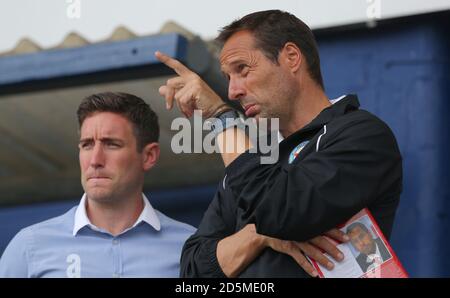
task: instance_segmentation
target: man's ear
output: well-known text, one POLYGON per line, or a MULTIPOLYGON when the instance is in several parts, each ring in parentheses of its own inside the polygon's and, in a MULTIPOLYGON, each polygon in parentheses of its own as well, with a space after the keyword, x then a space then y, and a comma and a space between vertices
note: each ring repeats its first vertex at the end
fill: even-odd
POLYGON ((288 66, 292 73, 295 73, 300 69, 303 59, 302 53, 296 44, 292 42, 287 42, 283 47, 280 53, 280 58, 284 60, 281 62, 283 62, 288 66))
POLYGON ((159 143, 155 142, 154 143, 150 143, 145 146, 142 150, 142 154, 143 166, 144 171, 147 171, 153 167, 157 162, 159 158, 160 152, 160 150, 159 143))

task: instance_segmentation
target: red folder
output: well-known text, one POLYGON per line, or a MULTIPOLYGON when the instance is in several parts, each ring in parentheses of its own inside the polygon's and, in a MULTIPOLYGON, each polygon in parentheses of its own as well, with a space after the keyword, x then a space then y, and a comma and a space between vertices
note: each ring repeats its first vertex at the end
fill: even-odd
POLYGON ((384 236, 369 210, 366 208, 359 212, 346 222, 338 227, 341 230, 346 233, 352 238, 352 242, 338 244, 338 248, 344 253, 344 261, 340 262, 336 262, 330 256, 326 256, 335 263, 335 268, 330 271, 319 265, 314 259, 309 259, 318 272, 320 277, 325 278, 344 278, 348 277, 361 278, 407 278, 408 275, 392 248, 384 236))

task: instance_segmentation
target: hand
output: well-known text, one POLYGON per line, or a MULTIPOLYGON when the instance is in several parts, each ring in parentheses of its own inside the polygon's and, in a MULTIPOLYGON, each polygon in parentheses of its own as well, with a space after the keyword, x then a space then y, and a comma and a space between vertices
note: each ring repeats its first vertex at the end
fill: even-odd
POLYGON ((166 84, 159 88, 159 93, 165 97, 167 110, 173 108, 173 101, 175 100, 178 107, 183 114, 188 118, 192 116, 195 109, 198 109, 202 111, 205 118, 212 117, 224 108, 226 108, 226 104, 221 99, 197 74, 193 72, 177 60, 176 60, 158 51, 155 54, 156 58, 175 71, 178 75, 177 77, 169 79, 166 84))
POLYGON ((335 260, 339 262, 343 260, 344 256, 341 251, 337 247, 337 243, 344 243, 350 240, 348 236, 345 233, 338 229, 332 229, 323 235, 315 237, 312 239, 305 242, 305 250, 302 250, 305 254, 319 262, 322 265, 326 267, 333 267, 333 265, 330 261, 331 265, 332 266, 327 266, 324 264, 325 260, 329 261, 317 248, 318 248, 331 256, 335 260), (321 259, 324 262, 320 262, 317 258, 321 259), (308 249, 311 245, 314 249, 308 249), (320 255, 317 254, 320 253, 320 255), (316 255, 316 257, 313 256, 316 255))
POLYGON ((314 277, 318 277, 318 274, 314 267, 310 264, 305 255, 313 259, 323 266, 330 270, 334 269, 334 265, 322 252, 322 250, 327 253, 337 261, 343 261, 344 255, 337 248, 335 242, 329 239, 330 238, 339 242, 345 242, 349 241, 348 237, 341 231, 337 229, 333 229, 321 236, 318 236, 310 240, 303 242, 298 242, 278 239, 266 236, 264 236, 266 245, 276 251, 289 255, 310 275, 314 277))
POLYGON ((237 277, 254 259, 260 255, 261 251, 265 248, 264 241, 265 236, 256 233, 256 228, 254 224, 248 224, 243 228, 234 234, 223 239, 218 242, 216 252, 216 256, 219 264, 222 270, 227 277, 237 277))

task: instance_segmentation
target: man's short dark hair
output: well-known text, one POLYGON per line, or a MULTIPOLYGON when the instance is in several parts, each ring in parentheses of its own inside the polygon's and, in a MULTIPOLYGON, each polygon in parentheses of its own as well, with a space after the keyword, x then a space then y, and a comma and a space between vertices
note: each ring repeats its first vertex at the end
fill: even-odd
POLYGON ((83 99, 78 108, 77 113, 80 128, 86 118, 97 112, 110 112, 122 115, 132 123, 134 132, 137 142, 137 149, 140 153, 144 147, 149 143, 158 142, 159 136, 159 129, 158 118, 156 114, 144 100, 134 95, 125 93, 115 92, 105 92, 91 95, 83 99))
POLYGON ((256 41, 256 48, 261 49, 264 54, 272 61, 277 64, 280 51, 287 42, 292 42, 297 45, 305 58, 308 66, 309 73, 313 80, 324 90, 323 81, 320 68, 320 60, 317 45, 311 30, 306 24, 292 14, 278 10, 268 10, 249 14, 241 18, 222 28, 219 35, 215 40, 224 43, 234 34, 240 31, 247 30, 252 33, 256 41))
POLYGON ((347 227, 347 234, 351 233, 355 228, 359 227, 360 229, 364 231, 371 236, 373 236, 372 235, 367 227, 363 224, 359 222, 355 222, 351 224, 347 227))

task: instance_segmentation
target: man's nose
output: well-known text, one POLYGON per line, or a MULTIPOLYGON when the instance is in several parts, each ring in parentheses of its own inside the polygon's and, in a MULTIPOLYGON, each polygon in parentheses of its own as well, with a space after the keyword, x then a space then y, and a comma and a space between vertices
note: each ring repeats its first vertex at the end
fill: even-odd
POLYGON ((245 91, 245 87, 244 89, 243 84, 240 80, 232 78, 231 78, 229 82, 228 93, 229 99, 232 100, 239 100, 245 96, 246 92, 245 91))
POLYGON ((100 144, 102 143, 96 143, 93 149, 90 161, 90 166, 95 168, 102 167, 104 166, 105 162, 105 157, 102 145, 100 144))

